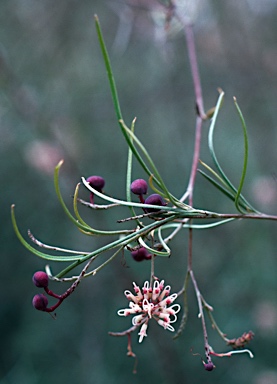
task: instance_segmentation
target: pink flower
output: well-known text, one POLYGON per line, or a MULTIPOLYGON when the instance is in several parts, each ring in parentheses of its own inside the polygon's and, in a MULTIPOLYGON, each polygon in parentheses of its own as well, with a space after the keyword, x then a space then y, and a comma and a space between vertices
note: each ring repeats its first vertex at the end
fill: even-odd
POLYGON ((175 293, 170 295, 171 287, 168 285, 164 287, 164 280, 161 281, 155 280, 153 286, 146 280, 142 288, 139 288, 134 282, 134 294, 127 290, 124 293, 127 299, 130 301, 129 308, 121 309, 117 312, 119 316, 129 316, 130 314, 135 315, 132 320, 132 324, 135 326, 141 326, 138 334, 140 343, 147 336, 146 332, 148 325, 148 321, 152 318, 156 320, 159 325, 168 330, 174 332, 175 330, 171 323, 174 323, 177 319, 176 315, 180 310, 180 305, 178 304, 171 305, 176 299, 178 295, 175 293))

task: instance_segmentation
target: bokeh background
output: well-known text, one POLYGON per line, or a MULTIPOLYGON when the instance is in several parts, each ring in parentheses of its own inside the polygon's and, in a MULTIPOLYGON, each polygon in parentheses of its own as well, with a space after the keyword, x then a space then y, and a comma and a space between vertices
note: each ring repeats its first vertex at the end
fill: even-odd
MULTIPOLYGON (((126 251, 125 262, 119 257, 93 278, 85 280, 74 294, 58 309, 56 320, 31 308, 32 296, 38 292, 31 282, 32 273, 45 267, 45 261, 30 254, 19 242, 12 231, 9 206, 14 202, 20 231, 26 235, 28 227, 41 241, 65 247, 92 250, 107 240, 84 237, 67 219, 55 196, 53 181, 53 168, 62 157, 65 162, 61 172, 61 186, 66 202, 71 205, 74 188, 81 176, 99 174, 106 178, 106 192, 117 197, 124 196, 127 148, 117 125, 93 20, 95 12, 99 16, 116 77, 123 115, 128 124, 137 115, 136 133, 150 152, 165 180, 175 195, 181 196, 187 185, 193 150, 195 116, 194 95, 184 36, 176 22, 168 33, 164 30, 163 17, 156 1, 121 0, 1 0, 0 5, 0 91, 1 231, 1 266, 0 315, 1 319, 0 384, 73 383, 87 384, 148 383, 230 383, 277 384, 277 299, 276 222, 262 221, 244 221, 194 234, 194 267, 199 286, 205 298, 215 309, 214 314, 218 323, 231 339, 251 329, 256 335, 250 347, 255 356, 253 360, 246 355, 213 360, 217 367, 211 374, 202 369, 200 356, 192 356, 191 349, 203 355, 203 338, 193 289, 189 289, 189 319, 183 335, 173 342, 171 334, 150 323, 149 335, 140 346, 137 342, 137 336, 133 334, 133 348, 139 359, 137 375, 132 374, 134 361, 126 356, 126 339, 109 337, 108 331, 120 331, 130 326, 130 319, 119 318, 115 312, 127 304, 122 291, 131 288, 132 281, 142 284, 150 274, 148 262, 135 263, 126 251)), ((224 89, 226 96, 216 130, 215 147, 223 167, 234 183, 239 181, 243 156, 242 132, 232 99, 235 94, 248 124, 250 149, 248 174, 243 192, 257 208, 269 214, 277 213, 277 107, 277 0, 194 1, 193 9, 186 9, 186 1, 179 1, 184 17, 193 17, 205 107, 210 108, 216 103, 218 86, 224 89)), ((187 253, 187 235, 184 231, 172 244, 172 258, 156 261, 156 274, 172 285, 174 291, 179 290, 184 277, 187 253)), ((234 206, 198 175, 195 196, 195 206, 221 212, 235 212, 234 206)), ((97 228, 115 228, 117 219, 126 217, 128 210, 92 214, 83 207, 82 214, 97 228)), ((228 351, 226 347, 209 325, 210 343, 217 352, 228 351)), ((204 125, 201 159, 211 165, 207 145, 207 124, 204 125)), ((134 164, 134 178, 146 176, 134 164)), ((62 292, 68 287, 53 283, 53 290, 62 292)), ((62 267, 56 263, 51 266, 56 274, 62 267)), ((88 193, 82 189, 82 196, 88 198, 88 193)))

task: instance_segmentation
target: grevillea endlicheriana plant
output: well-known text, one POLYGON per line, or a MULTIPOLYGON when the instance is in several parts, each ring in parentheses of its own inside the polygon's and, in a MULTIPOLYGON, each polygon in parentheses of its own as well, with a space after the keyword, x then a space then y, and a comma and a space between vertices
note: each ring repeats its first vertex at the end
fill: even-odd
MULTIPOLYGON (((128 355, 135 357, 131 344, 131 334, 137 331, 139 343, 143 342, 148 333, 148 323, 153 319, 164 329, 175 333, 175 337, 180 336, 185 327, 188 313, 187 292, 189 282, 191 282, 195 292, 203 331, 205 356, 202 360, 204 368, 211 372, 215 367, 212 358, 217 357, 230 356, 235 353, 247 352, 253 358, 252 352, 244 347, 253 339, 253 332, 249 331, 234 339, 228 339, 216 323, 213 314, 213 309, 205 300, 200 290, 192 267, 193 251, 193 230, 211 228, 241 219, 277 220, 277 216, 263 214, 254 208, 241 193, 246 175, 248 156, 248 139, 245 121, 235 97, 234 104, 241 122, 244 147, 244 157, 239 185, 233 185, 219 163, 214 150, 214 133, 219 112, 223 102, 224 92, 220 89, 216 106, 205 113, 203 103, 200 80, 197 64, 192 26, 188 23, 183 25, 186 38, 195 93, 196 105, 196 121, 194 151, 188 186, 181 197, 177 197, 169 190, 146 148, 135 134, 135 118, 129 126, 125 122, 122 115, 110 61, 97 16, 95 16, 96 29, 106 68, 117 120, 120 128, 129 148, 127 166, 126 189, 126 198, 120 199, 110 196, 104 192, 105 180, 100 176, 81 177, 82 183, 77 184, 73 198, 73 213, 69 210, 64 201, 59 188, 59 175, 63 160, 56 166, 54 174, 54 183, 57 196, 67 216, 84 235, 112 237, 103 247, 86 252, 56 247, 45 244, 36 239, 32 233, 27 231, 31 242, 25 240, 18 228, 15 216, 14 206, 12 206, 12 223, 17 236, 25 247, 39 257, 51 262, 60 262, 71 263, 54 276, 49 266, 33 275, 33 281, 36 287, 45 291, 35 295, 32 302, 35 309, 46 312, 53 313, 75 290, 83 278, 92 277, 125 251, 130 251, 134 261, 148 263, 150 276, 143 284, 130 283, 124 293, 129 305, 124 301, 117 315, 132 318, 130 328, 122 332, 109 332, 113 336, 128 336, 128 355), (165 285, 164 279, 159 279, 154 272, 155 265, 160 257, 167 258, 171 255, 169 244, 182 230, 188 234, 188 253, 187 264, 184 271, 184 279, 178 292, 172 293, 170 285, 165 285), (193 197, 196 175, 198 171, 220 192, 233 201, 237 213, 220 213, 194 207, 193 197), (99 230, 91 227, 81 216, 78 207, 80 203, 93 210, 110 209, 119 206, 129 209, 128 217, 119 221, 123 224, 133 222, 133 229, 111 230, 99 230), (214 167, 212 168, 199 159, 202 126, 204 122, 209 122, 208 144, 214 167), (214 328, 230 349, 224 353, 215 352, 209 342, 206 325, 206 317, 210 320, 214 328), (61 295, 55 293, 48 288, 52 281, 71 282, 69 288, 61 295), (132 180, 132 164, 134 158, 141 167, 141 179, 132 180), (79 198, 79 191, 81 184, 89 191, 89 202, 79 198), (48 306, 48 295, 57 300, 55 305, 48 306), (113 254, 108 258, 101 261, 106 252, 112 250, 113 254), (82 265, 81 274, 73 274, 74 269, 82 265), (95 196, 103 200, 104 204, 95 204, 95 196), (179 314, 181 319, 177 328, 175 323, 179 314), (97 267, 92 267, 98 262, 97 267)), ((173 8, 168 8, 168 13, 167 24, 174 16, 173 8)), ((168 262, 174 263, 174 254, 168 262)))

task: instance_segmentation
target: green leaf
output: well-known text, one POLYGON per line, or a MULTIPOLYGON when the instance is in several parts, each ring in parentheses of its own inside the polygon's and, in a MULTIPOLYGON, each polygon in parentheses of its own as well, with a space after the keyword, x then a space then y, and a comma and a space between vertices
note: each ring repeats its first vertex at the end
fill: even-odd
POLYGON ((146 235, 160 226, 171 221, 176 217, 173 215, 156 222, 154 222, 143 228, 141 228, 135 232, 112 242, 84 256, 81 261, 76 262, 72 264, 58 274, 57 273, 56 277, 60 278, 80 264, 88 260, 92 257, 97 257, 104 252, 108 250, 113 249, 117 247, 123 247, 132 242, 137 240, 140 236, 146 235))
POLYGON ((162 240, 161 241, 160 239, 161 243, 166 251, 159 251, 156 249, 152 248, 149 246, 148 246, 146 242, 141 238, 138 239, 138 242, 151 253, 156 255, 166 257, 170 256, 171 252, 169 248, 165 243, 161 237, 162 240))
POLYGON ((216 121, 219 113, 219 111, 223 102, 224 93, 225 92, 221 91, 215 108, 214 114, 211 120, 211 123, 209 131, 208 139, 208 143, 211 156, 218 171, 221 177, 224 181, 224 183, 229 189, 235 193, 236 193, 236 190, 222 169, 217 159, 214 148, 213 138, 216 121))
POLYGON ((216 227, 222 225, 226 224, 232 221, 237 220, 236 218, 227 218, 229 219, 224 219, 216 222, 205 224, 181 224, 173 223, 167 224, 160 228, 162 230, 166 229, 177 228, 181 225, 182 225, 182 228, 189 229, 200 229, 198 230, 204 229, 208 229, 216 227))
POLYGON ((112 98, 114 106, 117 119, 122 132, 126 140, 129 147, 131 148, 134 155, 146 173, 150 175, 150 172, 146 165, 133 145, 130 139, 123 128, 119 122, 124 119, 123 118, 121 111, 118 95, 117 89, 115 81, 108 52, 106 47, 101 28, 99 20, 97 15, 95 15, 95 21, 98 38, 103 57, 108 77, 112 98))
POLYGON ((187 210, 188 206, 186 204, 182 203, 175 197, 170 193, 165 184, 154 162, 148 152, 139 139, 135 136, 134 132, 127 127, 123 120, 119 122, 121 123, 123 128, 128 134, 131 138, 131 140, 135 142, 147 160, 149 164, 150 172, 149 176, 154 180, 161 190, 163 192, 160 192, 163 196, 164 197, 168 199, 172 204, 180 207, 187 210))
POLYGON ((78 193, 80 185, 80 183, 78 183, 75 190, 73 201, 73 206, 74 212, 78 221, 86 230, 80 230, 84 233, 88 235, 106 235, 104 236, 113 235, 117 235, 126 234, 132 232, 129 230, 110 231, 98 230, 97 230, 88 225, 81 217, 78 210, 78 203, 77 205, 78 199, 78 193))
MULTIPOLYGON (((126 201, 131 202, 131 193, 130 186, 132 182, 132 167, 133 153, 131 147, 129 147, 128 150, 127 164, 126 181, 126 201)), ((136 119, 134 119, 131 126, 131 131, 134 133, 136 119)), ((134 208, 135 207, 129 207, 132 215, 134 218, 136 215, 134 208)), ((136 218, 137 225, 141 226, 143 224, 137 219, 136 218)))
POLYGON ((54 175, 54 184, 56 193, 59 201, 64 211, 68 217, 83 233, 87 233, 88 231, 88 226, 82 224, 77 220, 75 218, 70 212, 65 203, 62 197, 61 192, 59 186, 59 172, 61 167, 63 163, 63 160, 61 160, 55 168, 54 175))
POLYGON ((224 172, 219 163, 215 154, 213 139, 214 132, 215 126, 219 111, 223 101, 224 93, 225 92, 221 91, 216 105, 214 114, 212 119, 209 131, 208 139, 208 143, 211 156, 218 171, 220 176, 223 180, 224 185, 229 189, 232 194, 234 194, 234 199, 236 207, 241 213, 246 213, 241 210, 241 206, 245 207, 246 212, 257 212, 248 202, 241 194, 242 189, 245 177, 247 167, 248 149, 248 143, 246 127, 243 117, 239 108, 235 102, 236 106, 239 113, 243 128, 244 134, 244 144, 245 148, 243 169, 241 178, 240 183, 239 189, 235 188, 224 172))
MULTIPOLYGON (((247 129, 245 121, 243 115, 235 97, 234 98, 234 103, 240 118, 243 130, 244 142, 244 160, 241 178, 240 181, 236 196, 235 197, 235 204, 237 209, 242 213, 244 213, 240 208, 240 201, 241 197, 245 202, 245 200, 241 194, 247 170, 248 158, 248 140, 247 129)), ((247 201, 247 205, 246 209, 248 212, 251 211, 258 213, 247 201)))
POLYGON ((118 96, 116 85, 113 74, 109 56, 104 40, 99 20, 97 15, 95 15, 95 21, 98 38, 102 53, 104 60, 107 73, 111 91, 113 101, 117 118, 118 122, 122 117, 121 110, 119 101, 118 96))
POLYGON ((26 249, 27 249, 33 253, 37 256, 44 259, 49 260, 61 262, 69 262, 75 260, 81 260, 84 258, 84 254, 76 255, 75 256, 71 255, 62 256, 60 255, 53 255, 45 253, 42 252, 33 247, 24 239, 19 230, 16 221, 14 209, 14 205, 12 205, 11 208, 11 212, 12 224, 17 237, 26 249))

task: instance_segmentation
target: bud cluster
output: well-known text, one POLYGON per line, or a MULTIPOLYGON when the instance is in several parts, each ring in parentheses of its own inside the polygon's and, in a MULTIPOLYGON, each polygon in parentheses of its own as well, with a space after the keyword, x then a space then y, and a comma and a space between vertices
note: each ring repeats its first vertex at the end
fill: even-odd
POLYGON ((131 254, 134 260, 138 262, 145 260, 151 260, 152 256, 147 250, 147 249, 143 247, 140 247, 131 251, 131 254))
MULTIPOLYGON (((147 182, 143 179, 135 179, 131 184, 130 188, 132 193, 138 195, 141 203, 150 204, 148 205, 166 206, 166 204, 161 195, 157 194, 153 194, 149 195, 145 200, 143 197, 143 195, 147 194, 148 186, 147 182)), ((157 208, 145 208, 144 210, 146 213, 157 212, 160 210, 157 208)))
POLYGON ((50 307, 48 307, 48 298, 43 294, 36 294, 33 298, 32 303, 34 308, 41 311, 49 312, 53 312, 63 301, 71 292, 72 294, 72 289, 67 290, 64 294, 60 295, 56 294, 48 288, 49 281, 49 277, 48 276, 45 272, 41 271, 38 271, 33 274, 32 280, 35 286, 39 288, 43 288, 47 295, 55 298, 59 301, 54 305, 50 307))

